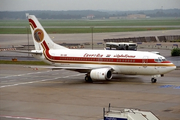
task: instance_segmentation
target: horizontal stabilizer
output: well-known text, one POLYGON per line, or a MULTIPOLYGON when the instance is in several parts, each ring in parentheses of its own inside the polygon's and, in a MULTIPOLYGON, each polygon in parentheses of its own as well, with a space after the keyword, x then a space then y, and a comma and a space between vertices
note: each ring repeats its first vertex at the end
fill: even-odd
POLYGON ((34 50, 28 51, 20 50, 16 50, 12 52, 24 53, 37 54, 42 54, 44 52, 41 50, 34 50))

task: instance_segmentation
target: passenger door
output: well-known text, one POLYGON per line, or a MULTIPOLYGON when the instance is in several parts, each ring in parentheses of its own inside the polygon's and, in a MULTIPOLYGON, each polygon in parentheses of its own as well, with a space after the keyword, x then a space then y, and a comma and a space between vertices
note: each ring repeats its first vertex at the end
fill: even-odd
POLYGON ((142 66, 145 68, 147 68, 148 62, 148 56, 144 56, 142 62, 142 66))

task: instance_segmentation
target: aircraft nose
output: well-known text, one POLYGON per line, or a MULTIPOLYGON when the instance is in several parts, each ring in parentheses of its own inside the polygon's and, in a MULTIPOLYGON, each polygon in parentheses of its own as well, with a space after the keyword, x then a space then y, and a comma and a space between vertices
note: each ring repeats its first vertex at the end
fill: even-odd
POLYGON ((174 69, 178 68, 173 64, 174 65, 174 69))
POLYGON ((166 72, 170 72, 176 69, 176 65, 173 63, 169 61, 168 60, 169 64, 165 64, 167 65, 166 68, 166 72))
POLYGON ((176 69, 177 68, 176 65, 175 65, 172 63, 171 71, 176 69))

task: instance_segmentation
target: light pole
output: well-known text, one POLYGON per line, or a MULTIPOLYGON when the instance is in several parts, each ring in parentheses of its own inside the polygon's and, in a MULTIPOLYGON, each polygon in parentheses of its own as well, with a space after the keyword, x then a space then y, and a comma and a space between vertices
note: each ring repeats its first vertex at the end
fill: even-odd
MULTIPOLYGON (((28 51, 29 51, 29 29, 28 31, 29 27, 27 25, 26 29, 27 27, 27 33, 28 45, 28 51)), ((26 17, 28 21, 28 19, 29 13, 26 13, 26 17)), ((28 52, 28 56, 29 56, 29 52, 28 52)))
POLYGON ((29 29, 28 31, 29 28, 27 26, 27 34, 28 46, 28 57, 29 55, 29 29))
POLYGON ((94 29, 93 25, 91 28, 92 36, 92 51, 93 49, 93 27, 94 29))

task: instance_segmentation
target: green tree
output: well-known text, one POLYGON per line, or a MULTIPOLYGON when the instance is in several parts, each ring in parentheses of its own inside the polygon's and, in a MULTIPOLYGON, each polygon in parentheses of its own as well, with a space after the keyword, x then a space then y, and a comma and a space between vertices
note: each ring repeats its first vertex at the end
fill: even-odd
POLYGON ((171 50, 171 56, 180 56, 180 48, 175 48, 171 50))

